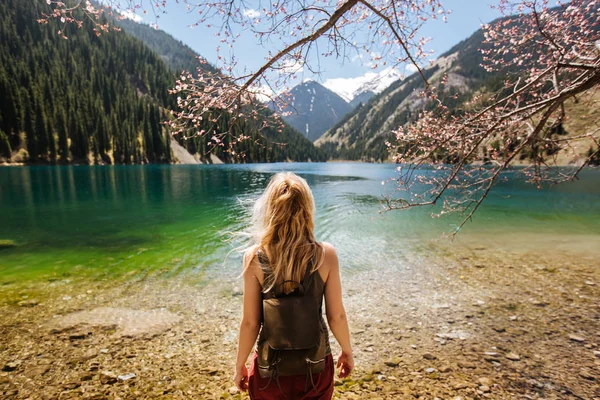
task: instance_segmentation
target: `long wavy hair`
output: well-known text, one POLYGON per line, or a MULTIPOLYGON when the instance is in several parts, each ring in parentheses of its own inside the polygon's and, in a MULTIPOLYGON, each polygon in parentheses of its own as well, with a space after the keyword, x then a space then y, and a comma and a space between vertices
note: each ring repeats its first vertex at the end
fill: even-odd
POLYGON ((254 205, 253 210, 250 231, 250 245, 246 250, 248 255, 254 255, 257 250, 261 249, 264 255, 268 257, 268 264, 271 270, 271 274, 265 274, 265 280, 262 291, 267 292, 276 286, 284 293, 291 293, 303 279, 307 267, 314 256, 313 271, 320 266, 324 255, 322 245, 316 241, 314 234, 314 221, 315 207, 313 195, 307 182, 302 178, 291 172, 276 173, 271 179, 266 189, 254 205))

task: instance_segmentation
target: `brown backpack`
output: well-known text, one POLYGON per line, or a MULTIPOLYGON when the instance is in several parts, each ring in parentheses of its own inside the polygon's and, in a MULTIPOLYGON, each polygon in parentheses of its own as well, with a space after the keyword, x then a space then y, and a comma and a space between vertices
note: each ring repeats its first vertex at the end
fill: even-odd
POLYGON ((318 298, 312 293, 305 293, 310 283, 313 260, 307 267, 303 280, 294 292, 285 295, 278 289, 281 285, 276 285, 270 290, 263 294, 263 321, 261 337, 257 346, 259 374, 263 378, 278 378, 279 376, 306 375, 312 380, 312 375, 324 370, 327 347, 327 334, 321 324, 322 313, 321 308, 322 298, 318 298))

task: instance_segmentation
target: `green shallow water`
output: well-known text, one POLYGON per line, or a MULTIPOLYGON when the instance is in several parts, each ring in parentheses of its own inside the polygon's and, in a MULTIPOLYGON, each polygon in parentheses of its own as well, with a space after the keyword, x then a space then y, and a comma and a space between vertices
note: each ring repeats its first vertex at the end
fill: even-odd
MULTIPOLYGON (((264 188, 273 172, 291 170, 305 177, 313 189, 317 206, 316 232, 319 239, 333 243, 338 250, 344 269, 398 268, 406 257, 423 250, 422 244, 452 230, 459 217, 431 218, 432 208, 379 214, 381 197, 392 189, 381 183, 395 176, 395 165, 343 163, 283 164, 168 166, 126 166, 12 167, 0 168, 0 240, 12 240, 16 246, 0 250, 0 284, 71 278, 102 279, 160 277, 183 277, 191 282, 222 275, 235 276, 239 270, 240 257, 225 240, 225 232, 239 229, 244 223, 244 212, 240 201, 252 201, 264 188)), ((591 255, 598 251, 592 243, 600 244, 600 170, 584 170, 579 181, 540 190, 519 180, 500 184, 461 234, 465 238, 513 238, 523 238, 524 251, 531 238, 558 237, 567 244, 585 237, 591 255)))

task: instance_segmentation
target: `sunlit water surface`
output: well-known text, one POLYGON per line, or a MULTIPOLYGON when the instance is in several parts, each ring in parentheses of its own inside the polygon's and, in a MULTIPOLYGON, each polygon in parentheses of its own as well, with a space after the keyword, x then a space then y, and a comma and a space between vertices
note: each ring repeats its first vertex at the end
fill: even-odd
MULTIPOLYGON (((429 249, 423 245, 453 230, 461 216, 432 218, 433 209, 426 208, 380 213, 382 196, 394 192, 389 180, 395 176, 395 165, 385 164, 334 163, 171 166, 128 166, 12 167, 0 168, 0 241, 13 241, 15 246, 0 248, 0 284, 68 278, 104 279, 158 277, 170 278, 181 277, 191 281, 201 281, 207 276, 236 275, 240 267, 240 258, 226 238, 227 232, 239 230, 244 225, 244 207, 259 195, 274 172, 292 170, 306 178, 313 190, 317 207, 316 224, 317 238, 335 244, 344 270, 385 269, 392 271, 408 256, 429 249)), ((540 190, 520 180, 503 183, 492 192, 473 220, 464 227, 457 241, 481 240, 496 246, 516 246, 527 252, 528 246, 556 248, 561 245, 572 248, 582 243, 580 251, 598 251, 592 243, 600 244, 600 170, 584 170, 579 181, 540 190)))

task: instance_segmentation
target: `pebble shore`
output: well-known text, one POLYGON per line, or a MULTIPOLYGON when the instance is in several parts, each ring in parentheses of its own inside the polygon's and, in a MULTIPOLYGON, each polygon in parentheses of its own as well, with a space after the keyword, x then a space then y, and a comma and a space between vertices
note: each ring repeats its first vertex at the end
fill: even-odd
MULTIPOLYGON (((600 399, 600 258, 570 254, 564 251, 514 252, 479 246, 457 246, 447 243, 424 245, 419 255, 399 257, 397 271, 358 271, 343 275, 344 299, 350 324, 357 368, 350 378, 336 381, 335 399, 600 399)), ((156 278, 139 281, 91 282, 84 284, 56 281, 41 288, 3 286, 0 290, 0 399, 135 399, 139 398, 200 399, 247 399, 233 387, 232 376, 242 298, 238 280, 219 279, 197 286, 179 278, 165 279, 156 278)), ((334 354, 339 349, 331 337, 334 354)))

